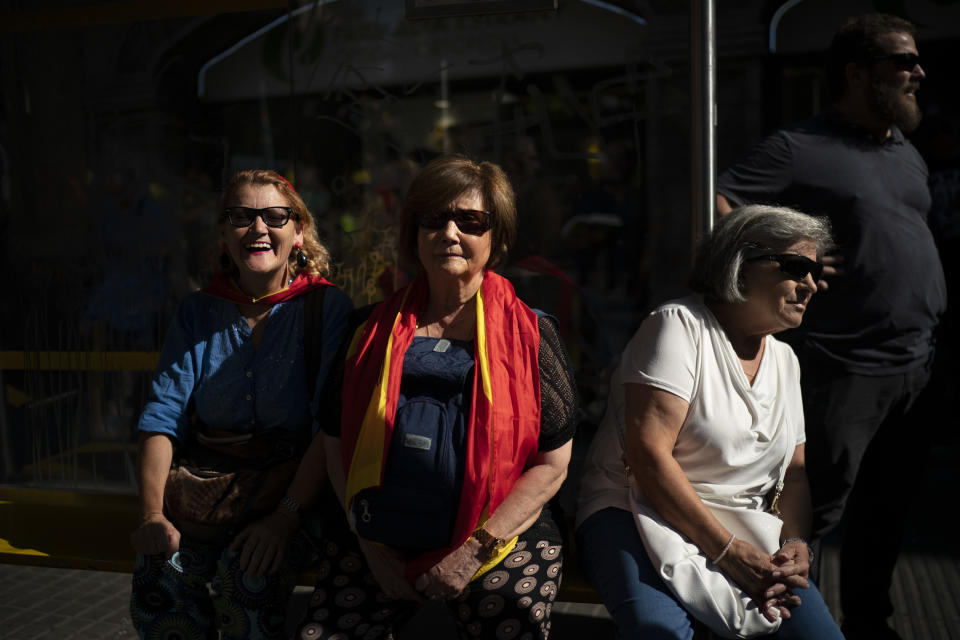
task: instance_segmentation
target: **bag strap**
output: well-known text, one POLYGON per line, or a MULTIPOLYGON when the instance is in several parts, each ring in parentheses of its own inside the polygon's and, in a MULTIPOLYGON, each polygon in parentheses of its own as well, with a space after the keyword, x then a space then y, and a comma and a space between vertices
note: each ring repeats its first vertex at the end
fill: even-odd
POLYGON ((785 476, 794 452, 789 448, 780 466, 777 484, 772 491, 773 496, 769 501, 769 505, 766 511, 783 520, 783 516, 779 508, 779 502, 784 488, 785 476))
POLYGON ((308 393, 312 396, 316 389, 316 385, 322 359, 323 333, 323 315, 325 292, 328 287, 322 286, 305 293, 303 322, 304 337, 304 349, 308 389, 308 393))

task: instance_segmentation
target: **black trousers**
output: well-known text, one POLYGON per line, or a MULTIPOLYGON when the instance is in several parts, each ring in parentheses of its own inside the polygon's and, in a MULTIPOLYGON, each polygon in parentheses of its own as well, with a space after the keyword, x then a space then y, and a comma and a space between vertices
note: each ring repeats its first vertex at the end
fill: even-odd
POLYGON ((922 365, 898 375, 872 376, 848 373, 801 354, 801 382, 807 433, 806 460, 813 504, 813 537, 816 542, 843 523, 841 555, 841 602, 845 619, 886 619, 893 611, 889 590, 909 511, 911 493, 918 486, 933 430, 920 397, 930 378, 930 365, 922 365))

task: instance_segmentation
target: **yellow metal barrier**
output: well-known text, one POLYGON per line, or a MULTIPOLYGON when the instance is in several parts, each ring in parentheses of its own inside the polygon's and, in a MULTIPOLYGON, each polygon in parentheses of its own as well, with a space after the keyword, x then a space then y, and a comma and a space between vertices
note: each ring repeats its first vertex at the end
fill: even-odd
POLYGON ((51 351, 0 351, 0 370, 57 371, 153 371, 156 367, 160 352, 151 351, 51 351))
POLYGON ((139 500, 136 495, 96 494, 65 490, 42 490, 0 486, 0 563, 24 564, 66 568, 132 572, 134 556, 129 540, 129 535, 139 523, 139 500))

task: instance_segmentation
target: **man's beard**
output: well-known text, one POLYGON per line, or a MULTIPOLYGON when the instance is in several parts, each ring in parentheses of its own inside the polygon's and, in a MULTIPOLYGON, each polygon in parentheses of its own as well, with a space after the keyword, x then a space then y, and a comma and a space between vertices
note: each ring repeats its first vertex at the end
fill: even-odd
POLYGON ((907 97, 905 90, 914 90, 918 89, 918 84, 910 84, 905 87, 892 85, 875 76, 871 82, 871 90, 869 94, 869 101, 876 114, 882 117, 885 121, 895 125, 903 132, 911 132, 918 127, 922 119, 922 114, 916 102, 907 97))

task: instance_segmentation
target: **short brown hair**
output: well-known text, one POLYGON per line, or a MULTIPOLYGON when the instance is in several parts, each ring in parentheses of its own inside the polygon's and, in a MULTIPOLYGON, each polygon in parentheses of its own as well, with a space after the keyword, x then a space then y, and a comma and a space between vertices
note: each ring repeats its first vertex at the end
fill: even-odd
POLYGON ((498 165, 486 161, 478 163, 462 155, 452 154, 438 157, 427 164, 414 179, 408 190, 401 213, 400 242, 399 250, 401 262, 408 267, 421 267, 417 249, 418 217, 425 213, 439 211, 449 208, 452 203, 465 194, 479 193, 485 209, 491 214, 491 253, 486 268, 495 269, 504 263, 517 234, 517 216, 514 191, 506 174, 498 165))
POLYGON ((883 37, 892 33, 901 33, 916 37, 916 27, 906 20, 896 16, 878 13, 865 15, 848 19, 835 34, 828 52, 827 69, 827 79, 832 97, 838 100, 843 97, 847 87, 845 71, 847 63, 866 64, 888 53, 880 42, 883 37))
MULTIPOLYGON (((268 170, 246 170, 235 173, 225 187, 221 198, 219 215, 222 224, 224 219, 224 210, 241 187, 273 185, 286 200, 293 211, 294 216, 300 222, 304 236, 302 250, 307 258, 307 264, 303 267, 298 266, 294 250, 288 258, 290 273, 324 277, 328 275, 330 270, 330 254, 319 238, 313 216, 302 199, 287 181, 274 171, 268 170)), ((230 273, 235 268, 231 258, 229 267, 224 268, 219 259, 214 261, 214 274, 230 273)))

